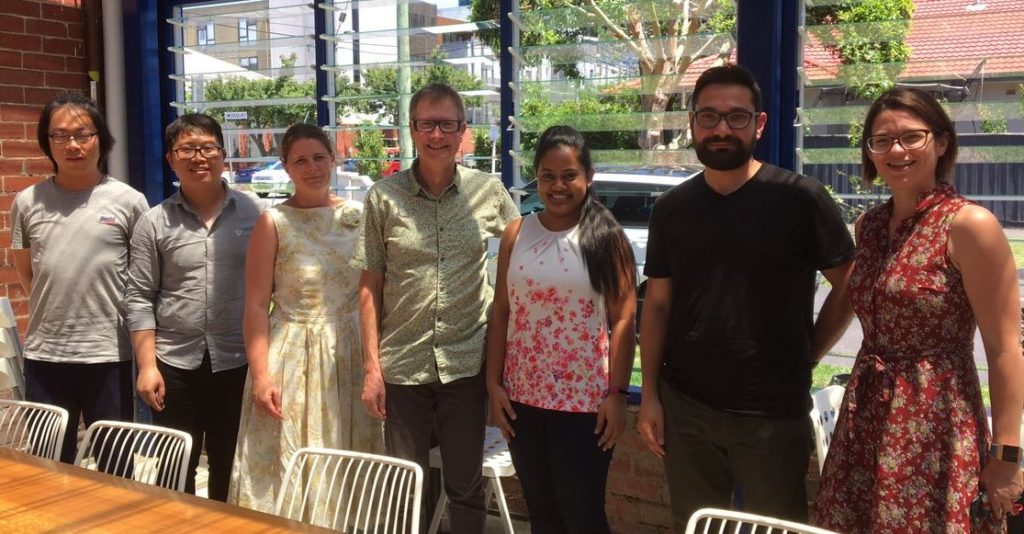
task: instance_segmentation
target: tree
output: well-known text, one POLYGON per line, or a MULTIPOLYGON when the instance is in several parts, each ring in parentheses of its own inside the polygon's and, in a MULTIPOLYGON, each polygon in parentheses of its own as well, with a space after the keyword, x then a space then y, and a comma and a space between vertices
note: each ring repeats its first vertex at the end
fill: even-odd
MULTIPOLYGON (((251 80, 239 77, 235 77, 212 80, 205 83, 205 93, 204 97, 207 102, 220 101, 248 101, 303 97, 312 97, 315 93, 315 81, 299 82, 289 75, 273 78, 251 80)), ((224 111, 243 111, 247 113, 248 127, 252 129, 283 127, 299 122, 315 121, 315 103, 307 104, 241 105, 224 108, 212 108, 204 111, 220 122, 224 122, 224 111)), ((262 155, 266 155, 258 133, 250 133, 250 146, 262 155)))
MULTIPOLYGON (((361 97, 344 103, 344 108, 358 112, 379 115, 384 123, 394 125, 398 120, 398 101, 396 97, 398 84, 398 74, 396 68, 371 68, 363 72, 363 83, 360 87, 341 75, 336 81, 336 94, 340 95, 361 97)), ((475 90, 483 87, 483 83, 472 75, 444 61, 445 55, 436 49, 432 56, 433 62, 423 70, 413 74, 412 88, 414 92, 431 83, 437 82, 444 83, 459 91, 475 90)), ((479 106, 483 100, 479 97, 464 98, 466 107, 479 106)))
MULTIPOLYGON (((734 49, 734 39, 727 33, 709 34, 710 31, 722 31, 733 26, 735 18, 735 3, 731 0, 605 0, 583 0, 581 6, 567 0, 523 0, 520 5, 523 11, 549 10, 553 19, 522 38, 524 46, 571 43, 590 29, 583 29, 580 20, 597 29, 601 38, 624 44, 636 58, 639 76, 640 112, 647 113, 646 128, 638 134, 637 143, 643 150, 679 145, 679 140, 664 139, 663 115, 673 104, 681 109, 684 100, 678 96, 683 75, 695 60, 707 56, 716 56, 716 63, 723 63, 734 49)), ((474 20, 498 19, 497 0, 473 0, 470 17, 474 20)), ((493 42, 492 49, 498 49, 493 42)))
POLYGON ((807 22, 818 25, 810 29, 824 46, 839 58, 844 67, 846 84, 861 98, 873 100, 893 86, 912 50, 906 43, 910 21, 915 9, 913 0, 864 0, 859 2, 847 1, 825 6, 808 8, 807 22))
MULTIPOLYGON (((380 178, 387 164, 386 155, 387 157, 384 136, 380 130, 367 129, 360 132, 354 144, 358 152, 360 159, 357 160, 357 170, 360 174, 369 176, 375 181, 380 178)), ((369 125, 372 123, 363 123, 369 125)))

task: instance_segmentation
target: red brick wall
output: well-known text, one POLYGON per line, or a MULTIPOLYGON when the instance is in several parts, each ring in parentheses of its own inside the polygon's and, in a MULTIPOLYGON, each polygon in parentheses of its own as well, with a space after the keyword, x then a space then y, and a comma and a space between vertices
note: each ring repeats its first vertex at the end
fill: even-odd
POLYGON ((23 333, 28 298, 17 280, 10 251, 11 235, 10 207, 15 194, 53 172, 51 164, 38 149, 35 132, 40 108, 60 92, 70 90, 85 91, 88 87, 84 54, 84 18, 80 0, 3 0, 0 4, 0 296, 10 296, 23 333))

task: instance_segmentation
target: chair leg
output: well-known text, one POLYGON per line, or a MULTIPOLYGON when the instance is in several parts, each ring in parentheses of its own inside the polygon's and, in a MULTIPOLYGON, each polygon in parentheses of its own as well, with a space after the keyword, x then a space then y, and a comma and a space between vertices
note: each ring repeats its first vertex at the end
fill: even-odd
POLYGON ((513 534, 513 527, 504 492, 500 481, 500 477, 493 477, 490 482, 490 488, 493 488, 496 498, 502 520, 502 524, 505 534, 513 534))
POLYGON ((428 534, 436 534, 438 531, 441 519, 448 500, 442 484, 442 486, 438 500, 436 505, 428 532, 428 534))

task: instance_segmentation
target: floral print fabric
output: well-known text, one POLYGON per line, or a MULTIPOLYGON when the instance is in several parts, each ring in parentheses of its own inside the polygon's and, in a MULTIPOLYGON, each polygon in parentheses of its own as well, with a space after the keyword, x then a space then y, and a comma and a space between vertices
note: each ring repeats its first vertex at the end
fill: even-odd
POLYGON ((276 498, 288 462, 295 451, 303 447, 324 447, 369 452, 382 452, 380 424, 369 418, 360 400, 363 373, 358 325, 357 289, 360 270, 348 264, 360 231, 361 206, 352 200, 335 207, 300 209, 280 205, 270 209, 278 234, 278 248, 274 270, 273 305, 270 321, 268 370, 280 389, 284 420, 278 422, 252 403, 251 378, 246 385, 229 502, 264 512, 273 512, 276 498))
POLYGON ((888 240, 888 226, 893 210, 892 200, 867 212, 862 220, 857 246, 856 265, 850 283, 853 304, 864 331, 864 342, 854 366, 822 475, 819 492, 812 516, 818 525, 844 533, 967 532, 998 531, 1002 526, 994 521, 969 517, 970 504, 977 494, 989 438, 973 354, 975 323, 960 274, 946 254, 950 221, 967 202, 951 186, 942 185, 920 195, 915 215, 900 222, 888 240))
POLYGON ((604 298, 593 289, 578 243, 577 227, 561 232, 548 231, 534 214, 524 219, 511 255, 507 277, 510 312, 503 383, 511 400, 539 408, 571 412, 597 412, 607 393, 609 344, 604 298))

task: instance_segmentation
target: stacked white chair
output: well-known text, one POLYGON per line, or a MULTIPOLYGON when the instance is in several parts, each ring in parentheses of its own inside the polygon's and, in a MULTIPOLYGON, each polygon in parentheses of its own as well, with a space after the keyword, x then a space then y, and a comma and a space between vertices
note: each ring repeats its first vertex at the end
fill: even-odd
POLYGON ((69 415, 65 409, 52 405, 13 400, 0 400, 0 447, 12 449, 50 459, 59 461, 61 454, 69 415))
POLYGON ((820 473, 823 468, 827 454, 836 425, 845 391, 843 386, 829 386, 812 394, 812 402, 813 406, 810 412, 810 416, 815 434, 815 442, 818 464, 820 473))
POLYGON ((838 534, 831 531, 807 525, 754 514, 719 509, 705 508, 697 511, 690 517, 684 534, 838 534))
MULTIPOLYGON (((499 428, 488 426, 485 432, 482 471, 483 477, 489 479, 485 491, 485 506, 489 505, 492 494, 497 502, 502 520, 502 526, 505 534, 513 534, 513 526, 506 499, 499 478, 515 476, 515 470, 507 444, 499 428)), ((437 533, 443 513, 448 502, 447 496, 442 487, 440 498, 439 496, 428 533, 433 534, 437 533)), ((430 452, 430 468, 441 469, 442 461, 439 447, 434 447, 430 452)))
POLYGON ((343 532, 380 533, 402 534, 419 532, 423 477, 421 466, 410 461, 373 454, 322 448, 304 448, 295 452, 288 465, 275 507, 276 515, 343 532))
POLYGON ((192 449, 192 439, 190 435, 182 431, 151 425, 112 421, 98 421, 89 426, 79 447, 75 465, 179 491, 184 491, 189 457, 192 449))
POLYGON ((0 391, 7 390, 13 390, 15 399, 24 399, 25 387, 21 358, 22 354, 22 348, 17 330, 17 325, 10 301, 7 297, 1 297, 0 302, 0 391))

